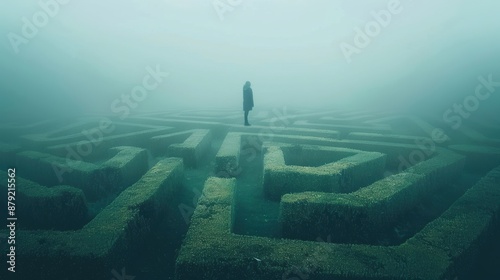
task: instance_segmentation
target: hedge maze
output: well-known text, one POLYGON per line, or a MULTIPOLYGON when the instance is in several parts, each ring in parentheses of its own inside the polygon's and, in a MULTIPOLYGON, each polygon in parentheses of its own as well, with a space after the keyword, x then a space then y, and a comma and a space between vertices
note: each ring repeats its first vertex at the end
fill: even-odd
MULTIPOLYGON (((175 279, 179 280, 240 279, 494 279, 500 275, 497 264, 500 260, 498 235, 500 228, 500 127, 464 127, 463 131, 451 131, 441 124, 412 116, 401 116, 380 112, 282 110, 256 111, 251 127, 241 126, 241 112, 232 110, 172 111, 131 116, 123 120, 105 116, 67 120, 49 120, 27 125, 12 124, 0 126, 0 133, 11 136, 0 142, 0 185, 4 190, 0 198, 6 202, 8 169, 16 168, 16 274, 2 269, 0 279, 175 279)), ((6 240, 10 233, 0 229, 1 252, 8 252, 6 240)), ((5 221, 7 207, 3 203, 0 212, 5 221)))

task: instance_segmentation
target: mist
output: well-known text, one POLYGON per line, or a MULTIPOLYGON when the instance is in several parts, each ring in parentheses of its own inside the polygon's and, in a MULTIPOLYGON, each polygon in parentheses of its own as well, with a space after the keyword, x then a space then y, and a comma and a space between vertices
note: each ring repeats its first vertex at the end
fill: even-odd
MULTIPOLYGON (((119 114, 129 109, 130 113, 149 112, 183 108, 241 108, 241 90, 245 81, 252 81, 256 109, 283 106, 387 110, 418 113, 441 117, 445 111, 474 93, 481 77, 500 82, 500 48, 498 11, 500 2, 491 0, 476 2, 471 1, 351 0, 284 1, 244 0, 196 1, 192 0, 108 1, 42 0, 21 2, 1 1, 0 6, 0 32, 3 36, 0 57, 1 68, 0 85, 2 119, 10 118, 96 114, 119 114)), ((500 102, 498 90, 481 103, 477 114, 498 120, 494 111, 500 102)))
POLYGON ((498 0, 95 0, 0 0, 0 189, 0 215, 5 223, 0 232, 0 248, 8 264, 0 279, 137 279, 218 279, 500 279, 500 21, 498 0))

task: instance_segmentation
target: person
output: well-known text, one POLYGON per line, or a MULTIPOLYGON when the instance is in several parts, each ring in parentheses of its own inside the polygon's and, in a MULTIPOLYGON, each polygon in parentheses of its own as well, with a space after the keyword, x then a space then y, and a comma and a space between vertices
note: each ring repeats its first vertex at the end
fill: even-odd
POLYGON ((243 87, 243 101, 244 121, 244 125, 246 126, 250 126, 250 124, 248 121, 248 117, 249 111, 251 111, 254 105, 253 96, 253 92, 251 88, 251 83, 247 80, 243 87))

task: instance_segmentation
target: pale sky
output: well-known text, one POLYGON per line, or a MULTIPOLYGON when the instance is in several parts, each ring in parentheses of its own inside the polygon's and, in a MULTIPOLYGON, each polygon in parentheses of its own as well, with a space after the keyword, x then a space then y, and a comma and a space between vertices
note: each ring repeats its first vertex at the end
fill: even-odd
POLYGON ((141 85, 148 74, 147 67, 169 73, 133 108, 139 112, 184 107, 241 108, 241 89, 246 79, 252 82, 256 107, 309 106, 365 106, 419 109, 425 104, 435 104, 438 111, 474 92, 478 75, 495 74, 500 81, 499 58, 500 2, 491 0, 477 1, 453 0, 432 1, 390 0, 320 0, 314 1, 286 0, 187 0, 111 1, 44 0, 16 2, 4 1, 0 2, 0 61, 1 65, 0 90, 5 101, 3 113, 19 108, 28 108, 33 111, 65 111, 88 113, 112 113, 112 102, 121 103, 124 95, 130 98, 132 90, 141 85), (357 51, 346 55, 341 46, 348 46, 357 51))

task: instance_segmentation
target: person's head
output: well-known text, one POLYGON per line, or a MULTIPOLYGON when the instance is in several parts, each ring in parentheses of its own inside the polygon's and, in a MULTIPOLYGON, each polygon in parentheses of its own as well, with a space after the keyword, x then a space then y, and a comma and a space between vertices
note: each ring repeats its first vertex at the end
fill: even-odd
POLYGON ((249 88, 251 85, 252 84, 248 81, 246 81, 245 85, 244 83, 244 88, 249 88))

